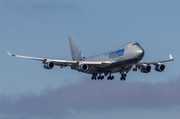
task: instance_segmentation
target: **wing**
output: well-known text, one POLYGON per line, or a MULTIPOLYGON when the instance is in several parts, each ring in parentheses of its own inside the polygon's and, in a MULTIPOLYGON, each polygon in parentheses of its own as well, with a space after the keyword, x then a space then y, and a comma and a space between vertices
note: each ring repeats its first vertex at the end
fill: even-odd
POLYGON ((142 62, 135 64, 137 67, 141 67, 145 65, 151 65, 151 64, 155 65, 155 66, 160 64, 164 62, 167 62, 175 60, 174 59, 170 53, 169 58, 170 59, 163 60, 152 62, 142 62))
POLYGON ((69 66, 76 67, 79 65, 84 64, 86 64, 93 67, 105 67, 110 65, 111 63, 112 65, 112 62, 104 61, 78 61, 62 60, 54 59, 40 58, 34 57, 24 56, 11 54, 8 50, 7 53, 11 56, 23 58, 36 60, 41 61, 44 63, 51 62, 55 63, 55 65, 60 66, 61 66, 61 68, 69 66))

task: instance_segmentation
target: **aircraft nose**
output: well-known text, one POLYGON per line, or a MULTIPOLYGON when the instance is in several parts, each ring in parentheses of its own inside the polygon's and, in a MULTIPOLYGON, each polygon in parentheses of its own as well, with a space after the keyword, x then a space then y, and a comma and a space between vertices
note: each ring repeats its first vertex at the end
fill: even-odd
POLYGON ((136 51, 136 57, 139 58, 143 58, 144 54, 144 50, 142 48, 138 48, 136 51))

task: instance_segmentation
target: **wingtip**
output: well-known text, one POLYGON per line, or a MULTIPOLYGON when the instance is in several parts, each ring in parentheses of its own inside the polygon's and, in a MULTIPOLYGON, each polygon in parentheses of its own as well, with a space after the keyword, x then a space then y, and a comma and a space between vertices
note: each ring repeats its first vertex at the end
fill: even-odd
POLYGON ((7 50, 8 55, 12 56, 12 54, 8 51, 7 50))
POLYGON ((169 55, 170 59, 174 60, 172 59, 174 59, 172 55, 171 54, 169 55))
POLYGON ((16 56, 17 55, 12 54, 8 51, 7 50, 8 55, 12 56, 16 56))

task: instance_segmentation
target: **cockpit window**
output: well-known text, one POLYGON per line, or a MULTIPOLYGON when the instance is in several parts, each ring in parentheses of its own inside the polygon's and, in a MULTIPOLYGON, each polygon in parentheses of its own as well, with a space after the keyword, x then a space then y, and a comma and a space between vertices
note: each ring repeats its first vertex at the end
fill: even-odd
POLYGON ((131 44, 134 45, 139 45, 139 43, 133 43, 135 44, 131 44))

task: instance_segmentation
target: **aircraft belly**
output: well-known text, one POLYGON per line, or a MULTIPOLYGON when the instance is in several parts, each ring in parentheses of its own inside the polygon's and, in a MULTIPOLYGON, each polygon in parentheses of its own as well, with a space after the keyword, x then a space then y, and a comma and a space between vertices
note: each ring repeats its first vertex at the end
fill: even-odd
POLYGON ((100 69, 106 71, 108 70, 111 70, 113 74, 114 73, 119 72, 122 68, 131 66, 135 63, 139 62, 139 59, 135 58, 136 59, 131 59, 123 60, 122 62, 122 60, 118 62, 114 63, 111 65, 107 67, 100 69))

